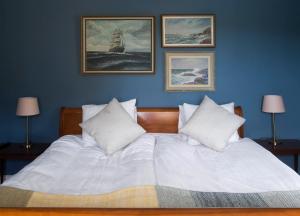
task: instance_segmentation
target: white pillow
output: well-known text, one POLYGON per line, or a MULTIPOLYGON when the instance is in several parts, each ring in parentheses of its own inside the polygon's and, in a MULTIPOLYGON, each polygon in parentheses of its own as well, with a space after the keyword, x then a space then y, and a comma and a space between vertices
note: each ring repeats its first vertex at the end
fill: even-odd
POLYGON ((208 97, 206 95, 202 102, 188 121, 183 128, 180 129, 180 132, 190 136, 200 142, 200 143, 217 151, 222 151, 226 146, 230 137, 245 121, 245 119, 237 115, 231 113, 225 109, 218 105, 212 100, 208 97))
POLYGON ((178 125, 178 131, 181 127, 182 129, 182 127, 185 123, 184 114, 184 110, 183 105, 179 105, 178 108, 179 106, 179 110, 178 125))
POLYGON ((93 137, 96 141, 107 154, 111 154, 123 148, 132 142, 140 136, 146 132, 141 126, 137 124, 134 120, 116 99, 114 98, 104 109, 88 120, 81 123, 80 125, 83 129, 86 132, 93 137))
MULTIPOLYGON (((184 115, 184 118, 182 118, 183 122, 181 127, 179 129, 184 125, 186 124, 186 123, 191 117, 195 111, 199 106, 200 105, 196 105, 184 103, 183 106, 183 113, 180 115, 184 115)), ((221 107, 234 114, 234 104, 232 101, 231 103, 220 105, 221 107)), ((235 142, 239 141, 240 137, 239 136, 238 131, 235 131, 229 139, 228 141, 229 143, 234 142, 235 142)), ((189 139, 189 143, 193 145, 198 145, 201 144, 196 142, 196 141, 189 139)))
MULTIPOLYGON (((92 105, 94 104, 90 105, 83 105, 82 108, 82 120, 83 122, 93 117, 94 116, 106 107, 107 104, 97 105, 92 105)), ((137 122, 137 116, 136 103, 136 99, 130 99, 132 100, 125 101, 120 104, 123 106, 123 107, 136 122, 137 122)), ((85 146, 97 145, 95 144, 97 144, 95 139, 87 133, 84 131, 82 131, 82 139, 84 140, 85 146)))

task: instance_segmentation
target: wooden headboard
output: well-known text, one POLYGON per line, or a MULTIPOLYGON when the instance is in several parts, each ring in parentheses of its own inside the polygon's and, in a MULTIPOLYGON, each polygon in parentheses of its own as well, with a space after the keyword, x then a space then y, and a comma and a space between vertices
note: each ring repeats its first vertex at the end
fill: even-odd
MULTIPOLYGON (((138 108, 138 122, 147 132, 154 133, 178 133, 178 124, 179 108, 138 108)), ((70 108, 62 107, 60 114, 60 122, 59 135, 61 136, 69 134, 81 134, 82 132, 81 128, 78 124, 82 122, 82 108, 70 108)), ((235 108, 235 113, 240 116, 243 116, 242 108, 239 106, 235 108)), ((240 137, 244 137, 244 129, 242 125, 238 130, 240 137)))

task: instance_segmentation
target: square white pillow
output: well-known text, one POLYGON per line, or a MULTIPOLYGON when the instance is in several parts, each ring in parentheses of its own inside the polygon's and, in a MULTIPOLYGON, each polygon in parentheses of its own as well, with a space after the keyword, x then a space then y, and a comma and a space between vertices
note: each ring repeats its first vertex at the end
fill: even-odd
POLYGON ((245 121, 245 119, 241 117, 230 112, 218 105, 212 100, 208 97, 206 95, 202 102, 188 121, 179 131, 195 139, 202 144, 213 149, 217 151, 222 151, 226 146, 230 137, 245 121))
POLYGON ((86 132, 93 137, 96 141, 107 154, 111 154, 121 149, 126 146, 132 142, 140 136, 146 132, 141 126, 137 124, 134 120, 116 99, 114 98, 103 110, 99 112, 94 116, 86 121, 82 122, 80 125, 83 129, 86 132))
MULTIPOLYGON (((181 127, 179 129, 189 120, 195 111, 199 106, 200 105, 196 105, 184 103, 182 107, 183 107, 183 113, 180 115, 184 115, 183 119, 182 117, 183 122, 181 127)), ((234 104, 232 101, 231 103, 220 105, 221 107, 234 114, 234 104)), ((235 142, 239 141, 240 137, 239 136, 238 131, 235 131, 229 139, 228 141, 229 143, 234 142, 235 142)), ((201 144, 196 141, 189 138, 189 143, 193 145, 198 145, 201 144)))
MULTIPOLYGON (((92 105, 83 105, 82 108, 82 120, 83 122, 93 117, 94 116, 99 112, 105 108, 107 104, 96 105, 90 104, 92 105)), ((133 119, 137 122, 137 116, 136 103, 136 99, 132 99, 127 101, 121 102, 121 104, 123 107, 133 119)), ((85 146, 97 145, 95 144, 97 144, 95 139, 83 130, 82 133, 82 139, 84 140, 85 146)))

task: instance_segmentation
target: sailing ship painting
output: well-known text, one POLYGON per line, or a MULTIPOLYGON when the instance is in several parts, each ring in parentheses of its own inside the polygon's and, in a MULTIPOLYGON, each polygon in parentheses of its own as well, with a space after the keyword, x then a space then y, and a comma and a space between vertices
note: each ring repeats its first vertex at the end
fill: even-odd
POLYGON ((128 17, 113 17, 109 18, 105 17, 82 17, 82 24, 83 29, 82 36, 82 72, 85 73, 154 73, 153 30, 153 17, 136 17, 132 18, 128 17))

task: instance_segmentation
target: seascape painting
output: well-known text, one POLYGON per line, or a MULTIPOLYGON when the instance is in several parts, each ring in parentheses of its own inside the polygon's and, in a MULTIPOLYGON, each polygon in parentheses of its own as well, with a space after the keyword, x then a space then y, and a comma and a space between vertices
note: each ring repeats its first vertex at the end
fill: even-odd
POLYGON ((176 52, 172 53, 168 52, 170 53, 166 53, 166 89, 169 91, 194 91, 215 90, 214 85, 214 53, 210 52, 202 53, 204 52, 181 53, 176 52))
POLYGON ((154 35, 153 31, 154 17, 82 17, 82 73, 154 73, 154 35))
POLYGON ((215 15, 162 15, 162 47, 215 47, 215 15))

